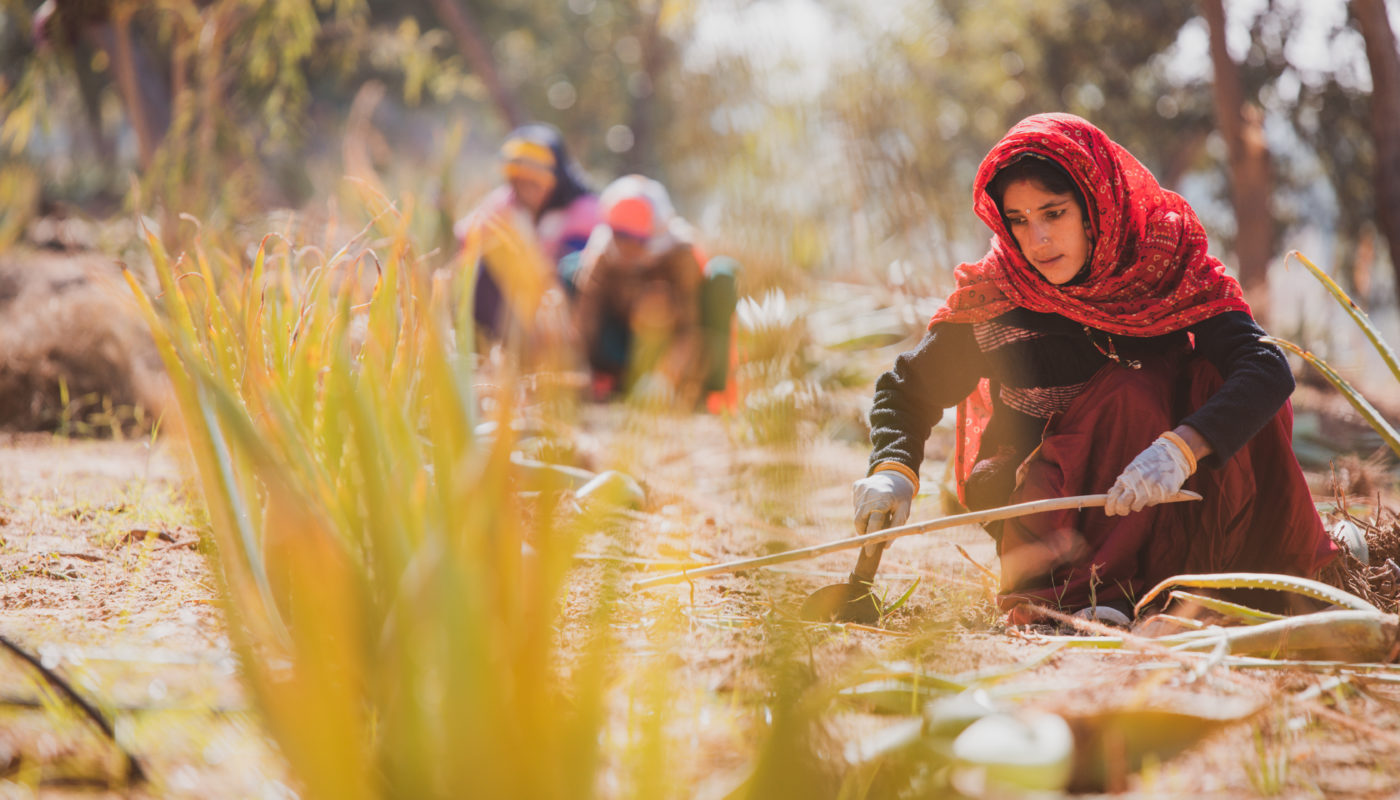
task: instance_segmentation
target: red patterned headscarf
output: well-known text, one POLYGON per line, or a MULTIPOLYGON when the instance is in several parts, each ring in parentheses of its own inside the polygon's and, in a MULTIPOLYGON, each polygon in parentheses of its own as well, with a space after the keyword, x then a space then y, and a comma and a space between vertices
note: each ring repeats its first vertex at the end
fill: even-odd
POLYGON ((990 250, 980 261, 960 265, 955 272, 956 288, 929 324, 988 320, 1016 307, 1056 313, 1099 330, 1121 335, 1146 336, 1166 334, 1230 310, 1250 311, 1237 280, 1226 274, 1222 263, 1207 252, 1208 242, 1203 226, 1183 197, 1164 189, 1131 154, 1090 123, 1072 114, 1053 113, 1031 116, 1016 124, 983 160, 975 180, 974 211, 994 231, 990 250), (1086 279, 1072 285, 1054 285, 1044 279, 1022 255, 986 187, 1000 170, 1028 154, 1055 161, 1074 179, 1085 200, 1093 246, 1086 279))

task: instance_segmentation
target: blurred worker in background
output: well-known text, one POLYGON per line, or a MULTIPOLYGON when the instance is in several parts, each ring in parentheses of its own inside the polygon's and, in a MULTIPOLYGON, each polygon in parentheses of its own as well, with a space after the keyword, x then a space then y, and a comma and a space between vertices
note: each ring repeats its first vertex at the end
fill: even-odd
POLYGON ((464 247, 464 259, 476 265, 473 313, 480 340, 494 344, 515 336, 521 337, 527 347, 539 347, 547 340, 557 346, 568 327, 566 306, 560 287, 557 269, 560 258, 583 247, 598 221, 598 197, 585 175, 569 155, 559 130, 539 123, 522 126, 510 134, 501 147, 503 183, 457 224, 455 232, 464 247))
POLYGON ((574 318, 591 369, 593 398, 601 400, 626 391, 663 403, 691 409, 703 401, 713 411, 730 402, 729 375, 731 328, 736 301, 737 261, 727 257, 708 259, 697 245, 693 228, 677 214, 663 185, 642 175, 628 175, 607 186, 600 197, 601 224, 595 229, 584 250, 561 261, 561 272, 567 288, 575 297, 574 318))

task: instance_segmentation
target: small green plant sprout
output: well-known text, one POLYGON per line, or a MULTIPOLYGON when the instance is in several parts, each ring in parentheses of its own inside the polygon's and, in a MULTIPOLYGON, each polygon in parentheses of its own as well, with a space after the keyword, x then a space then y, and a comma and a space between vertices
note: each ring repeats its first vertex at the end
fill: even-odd
POLYGON ((1289 757, 1287 740, 1275 731, 1260 726, 1253 729, 1254 761, 1245 764, 1246 773, 1252 787, 1260 796, 1273 797, 1282 793, 1287 784, 1289 757))
POLYGON ((1090 565, 1089 587, 1090 595, 1090 607, 1098 607, 1097 596, 1097 588, 1102 582, 1100 571, 1101 563, 1095 562, 1090 565))
POLYGON ((916 579, 893 601, 889 601, 889 593, 887 592, 880 597, 879 607, 881 611, 878 625, 883 626, 886 620, 890 618, 897 610, 906 605, 921 582, 921 579, 916 579))

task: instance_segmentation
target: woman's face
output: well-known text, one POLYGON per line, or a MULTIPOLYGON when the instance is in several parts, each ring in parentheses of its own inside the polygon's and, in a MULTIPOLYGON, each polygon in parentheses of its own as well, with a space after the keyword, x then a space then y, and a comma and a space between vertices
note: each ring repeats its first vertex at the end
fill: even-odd
POLYGON ((644 266, 648 259, 648 253, 647 240, 639 237, 613 230, 613 241, 620 264, 626 267, 634 269, 644 266))
POLYGON ((1052 194, 1030 180, 1020 180, 1009 184, 1003 196, 1003 213, 1009 229, 1027 260, 1050 284, 1061 285, 1073 279, 1086 264, 1092 250, 1092 241, 1088 233, 1083 214, 1072 193, 1052 194))
POLYGON ((554 187, 554 180, 546 175, 532 176, 527 177, 515 176, 508 179, 514 193, 520 204, 529 211, 537 214, 544 205, 554 187))

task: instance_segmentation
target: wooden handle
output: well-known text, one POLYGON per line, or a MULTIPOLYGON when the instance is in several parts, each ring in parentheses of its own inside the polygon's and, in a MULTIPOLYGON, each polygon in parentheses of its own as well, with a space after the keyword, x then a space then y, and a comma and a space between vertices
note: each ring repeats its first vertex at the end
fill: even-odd
MULTIPOLYGON (((872 583, 879 566, 883 553, 888 546, 886 542, 879 542, 875 547, 862 547, 859 551, 859 556, 856 565, 847 580, 851 583, 861 583, 868 584, 872 583)), ((876 531, 887 529, 891 517, 891 513, 883 513, 878 525, 874 526, 876 531)))
MULTIPOLYGON (((636 581, 632 586, 634 591, 697 578, 806 559, 828 553, 941 529, 1008 519, 1039 512, 1100 507, 1106 504, 1108 494, 1093 494, 1026 502, 894 527, 862 535, 764 556, 704 566, 636 581)), ((1202 500, 1201 495, 1194 492, 1182 491, 1162 502, 1166 503, 1202 500)))

